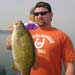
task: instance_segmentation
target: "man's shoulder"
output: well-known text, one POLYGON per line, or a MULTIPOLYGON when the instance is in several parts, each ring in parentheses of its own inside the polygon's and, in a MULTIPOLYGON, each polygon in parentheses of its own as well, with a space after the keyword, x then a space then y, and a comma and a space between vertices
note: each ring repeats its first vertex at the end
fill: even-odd
POLYGON ((70 40, 70 37, 67 32, 63 31, 62 29, 56 28, 56 29, 59 34, 60 35, 64 38, 69 38, 70 40))

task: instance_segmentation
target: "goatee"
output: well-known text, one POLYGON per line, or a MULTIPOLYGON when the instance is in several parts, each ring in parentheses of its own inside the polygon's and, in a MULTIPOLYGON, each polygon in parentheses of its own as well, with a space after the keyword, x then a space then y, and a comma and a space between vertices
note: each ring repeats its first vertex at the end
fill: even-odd
POLYGON ((39 21, 38 24, 40 26, 44 26, 45 24, 45 22, 43 21, 39 21))

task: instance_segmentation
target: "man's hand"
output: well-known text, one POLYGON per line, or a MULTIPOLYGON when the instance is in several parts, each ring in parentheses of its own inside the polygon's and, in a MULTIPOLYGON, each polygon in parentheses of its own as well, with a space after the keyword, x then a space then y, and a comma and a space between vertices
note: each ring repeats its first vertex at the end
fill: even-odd
POLYGON ((9 31, 12 33, 14 29, 14 25, 9 25, 9 31))

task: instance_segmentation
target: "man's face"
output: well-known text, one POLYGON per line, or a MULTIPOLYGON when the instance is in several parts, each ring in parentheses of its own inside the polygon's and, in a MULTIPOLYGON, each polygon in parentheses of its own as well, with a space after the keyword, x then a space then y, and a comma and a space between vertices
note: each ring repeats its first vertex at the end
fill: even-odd
POLYGON ((46 8, 40 7, 36 7, 38 8, 35 8, 34 12, 35 18, 35 22, 40 26, 50 25, 52 18, 52 13, 50 13, 46 8))

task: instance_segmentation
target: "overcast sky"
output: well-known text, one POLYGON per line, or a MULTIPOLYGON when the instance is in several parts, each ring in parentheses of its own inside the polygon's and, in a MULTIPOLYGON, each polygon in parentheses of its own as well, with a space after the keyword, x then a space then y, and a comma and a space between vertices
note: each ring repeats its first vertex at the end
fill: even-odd
MULTIPOLYGON (((20 20, 23 20, 25 22, 29 21, 28 20, 29 13, 30 9, 34 6, 36 2, 40 1, 42 0, 0 0, 0 30, 3 29, 8 29, 8 25, 13 23, 14 21, 22 19, 20 20)), ((53 16, 54 14, 53 19, 53 23, 52 21, 53 25, 54 26, 55 26, 63 30, 64 31, 66 31, 66 34, 67 32, 75 43, 75 0, 43 0, 41 1, 46 1, 51 4, 53 12, 53 16)))

